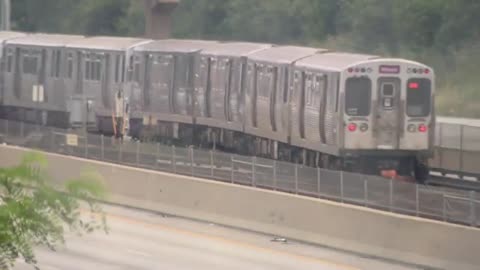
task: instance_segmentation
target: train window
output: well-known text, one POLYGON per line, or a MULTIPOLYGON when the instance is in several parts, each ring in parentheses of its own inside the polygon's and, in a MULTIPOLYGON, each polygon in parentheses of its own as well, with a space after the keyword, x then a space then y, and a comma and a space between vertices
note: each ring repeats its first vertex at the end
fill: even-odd
POLYGON ((383 96, 393 96, 394 94, 394 85, 390 83, 384 83, 382 86, 383 96))
POLYGON ((60 67, 61 61, 61 51, 59 50, 57 50, 56 53, 55 71, 55 77, 59 78, 58 77, 60 76, 60 72, 61 66, 60 67))
POLYGON ((284 103, 287 103, 288 101, 288 82, 289 78, 288 77, 289 75, 288 68, 285 68, 284 73, 284 82, 283 97, 284 103))
POLYGON ((140 63, 138 62, 136 62, 134 66, 134 79, 136 82, 140 82, 140 63))
POLYGON ((121 60, 120 55, 116 55, 115 60, 115 82, 119 82, 120 77, 119 73, 120 75, 120 62, 121 60))
POLYGON ((313 86, 314 88, 313 81, 313 75, 310 73, 309 73, 306 78, 305 87, 305 102, 307 106, 312 106, 313 104, 313 86))
POLYGON ((100 80, 101 76, 101 63, 98 61, 94 63, 95 69, 94 76, 94 80, 100 80))
POLYGON ((99 58, 98 57, 90 56, 90 58, 86 58, 85 65, 85 70, 86 70, 85 74, 85 78, 86 80, 99 81, 101 76, 101 63, 99 58))
POLYGON ((90 79, 90 76, 91 72, 90 74, 91 62, 87 59, 86 58, 85 65, 85 79, 88 80, 90 79))
POLYGON ((24 55, 23 60, 23 73, 28 74, 37 74, 38 62, 38 58, 32 55, 24 55))
POLYGON ((56 58, 57 54, 56 56, 56 51, 52 51, 51 58, 51 66, 50 64, 51 71, 50 69, 51 73, 50 76, 52 77, 56 77, 54 76, 55 74, 55 68, 56 58))
POLYGON ((68 53, 67 58, 67 76, 68 78, 72 78, 73 76, 73 55, 72 53, 68 53))
POLYGON ((334 102, 335 106, 335 112, 339 112, 338 111, 340 100, 339 101, 340 92, 340 79, 338 76, 336 79, 336 93, 334 102))
POLYGON ((315 83, 314 90, 315 88, 314 104, 315 106, 319 106, 320 104, 321 94, 323 93, 325 85, 325 81, 324 79, 325 77, 320 75, 316 75, 318 76, 315 76, 315 83))
POLYGON ((407 83, 407 115, 411 117, 424 117, 430 115, 431 99, 431 81, 428 79, 410 79, 407 83))
POLYGON ((370 79, 366 77, 362 77, 360 78, 351 78, 347 79, 346 83, 345 92, 345 111, 347 115, 354 116, 367 116, 370 114, 371 98, 371 91, 372 85, 370 79))
POLYGON ((122 55, 121 60, 120 66, 121 68, 120 67, 121 77, 121 81, 124 82, 125 80, 125 55, 122 55))
POLYGON ((11 50, 8 50, 7 61, 7 72, 12 72, 13 60, 13 56, 11 50))
POLYGON ((51 75, 49 76, 57 78, 59 77, 60 70, 60 66, 61 54, 60 50, 54 50, 56 51, 52 51, 51 64, 51 75))

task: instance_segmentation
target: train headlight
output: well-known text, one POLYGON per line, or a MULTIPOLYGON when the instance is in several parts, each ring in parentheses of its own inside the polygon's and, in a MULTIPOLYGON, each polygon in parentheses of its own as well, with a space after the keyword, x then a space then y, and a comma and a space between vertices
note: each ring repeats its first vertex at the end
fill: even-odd
POLYGON ((408 132, 415 132, 416 130, 416 125, 412 124, 409 124, 407 127, 408 132))
POLYGON ((367 123, 363 123, 361 124, 359 129, 361 130, 359 131, 366 132, 368 129, 368 124, 367 123))

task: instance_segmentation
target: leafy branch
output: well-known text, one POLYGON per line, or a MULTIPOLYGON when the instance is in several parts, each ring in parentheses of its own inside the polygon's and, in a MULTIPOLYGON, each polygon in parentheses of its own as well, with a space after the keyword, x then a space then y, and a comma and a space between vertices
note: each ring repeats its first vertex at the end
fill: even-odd
POLYGON ((96 230, 103 230, 108 233, 105 215, 98 201, 105 198, 106 190, 99 175, 91 172, 85 173, 76 178, 65 181, 63 185, 55 185, 45 172, 47 161, 40 153, 33 152, 25 155, 19 165, 6 168, 0 168, 0 269, 7 269, 14 266, 15 261, 20 258, 24 259, 26 263, 30 264, 36 269, 40 269, 33 250, 37 246, 44 246, 55 252, 57 245, 66 243, 64 236, 67 227, 70 231, 80 234, 90 233, 96 230), (88 206, 90 214, 88 219, 81 216, 83 206, 88 206))

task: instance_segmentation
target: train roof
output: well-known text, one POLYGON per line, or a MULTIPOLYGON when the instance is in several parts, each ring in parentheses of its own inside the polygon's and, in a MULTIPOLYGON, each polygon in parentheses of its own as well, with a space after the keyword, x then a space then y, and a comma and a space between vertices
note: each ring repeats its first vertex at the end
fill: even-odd
POLYGON ((120 37, 98 36, 93 37, 87 37, 83 39, 72 42, 66 46, 69 48, 86 49, 100 50, 117 51, 122 51, 127 49, 132 46, 139 44, 143 42, 148 42, 152 40, 140 38, 120 37))
POLYGON ((39 33, 34 34, 29 34, 12 39, 6 41, 6 44, 21 45, 34 46, 57 47, 61 47, 73 42, 84 39, 86 37, 79 35, 71 35, 57 34, 39 33))
POLYGON ((202 51, 200 54, 220 56, 218 55, 233 56, 244 56, 258 52, 272 47, 272 44, 262 43, 240 42, 230 42, 228 43, 220 43, 202 51))
POLYGON ((181 52, 183 53, 196 52, 213 45, 218 43, 217 41, 201 40, 174 39, 164 39, 162 40, 156 40, 149 43, 143 44, 135 48, 136 51, 157 52, 181 52))
POLYGON ((0 31, 0 42, 2 42, 11 39, 22 37, 26 36, 27 34, 22 32, 8 31, 0 31))
POLYGON ((375 55, 359 54, 348 53, 332 52, 328 52, 326 53, 316 54, 305 58, 298 61, 295 65, 300 67, 315 68, 319 68, 331 70, 342 70, 348 67, 357 63, 380 58, 380 57, 375 55))
POLYGON ((294 62, 305 57, 310 56, 321 52, 325 52, 328 50, 324 49, 307 47, 293 46, 281 46, 277 47, 274 47, 260 51, 249 56, 249 59, 259 61, 265 61, 272 62, 289 64, 294 62))

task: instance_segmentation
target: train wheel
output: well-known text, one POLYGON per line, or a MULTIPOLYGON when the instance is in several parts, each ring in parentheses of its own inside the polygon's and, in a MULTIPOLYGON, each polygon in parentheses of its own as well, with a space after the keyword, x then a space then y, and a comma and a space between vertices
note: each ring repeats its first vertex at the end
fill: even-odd
POLYGON ((414 171, 415 175, 415 178, 417 182, 423 184, 428 180, 429 174, 430 173, 429 170, 428 166, 424 163, 420 161, 417 160, 414 171))

